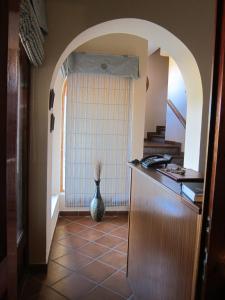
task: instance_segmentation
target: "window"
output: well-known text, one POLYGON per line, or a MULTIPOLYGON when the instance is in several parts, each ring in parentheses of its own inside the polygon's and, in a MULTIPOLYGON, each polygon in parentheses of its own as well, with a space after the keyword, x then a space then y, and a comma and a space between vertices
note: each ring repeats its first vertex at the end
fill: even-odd
POLYGON ((103 166, 101 184, 101 193, 107 207, 108 206, 128 206, 129 194, 130 173, 126 163, 129 159, 129 132, 130 118, 129 114, 130 102, 130 79, 115 76, 90 74, 74 73, 68 76, 66 119, 66 126, 65 179, 65 207, 89 207, 95 189, 93 176, 95 161, 100 160, 103 166))

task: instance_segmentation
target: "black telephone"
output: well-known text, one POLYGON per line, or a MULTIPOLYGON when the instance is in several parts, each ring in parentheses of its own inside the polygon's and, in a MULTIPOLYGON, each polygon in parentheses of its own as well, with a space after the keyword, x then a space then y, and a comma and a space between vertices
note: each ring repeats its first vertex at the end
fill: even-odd
POLYGON ((170 155, 166 154, 162 155, 159 154, 155 155, 151 155, 144 158, 140 161, 140 164, 145 168, 149 168, 153 166, 163 165, 163 163, 166 167, 168 163, 170 163, 173 157, 170 155))

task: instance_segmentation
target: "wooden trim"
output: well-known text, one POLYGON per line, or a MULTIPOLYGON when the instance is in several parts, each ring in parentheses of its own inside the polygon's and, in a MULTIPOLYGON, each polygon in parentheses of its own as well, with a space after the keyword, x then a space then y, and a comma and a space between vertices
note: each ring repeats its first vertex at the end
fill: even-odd
POLYGON ((17 135, 18 113, 18 89, 19 67, 19 13, 20 1, 14 0, 9 2, 8 49, 7 83, 7 139, 6 143, 7 147, 7 156, 6 173, 7 183, 6 187, 7 209, 7 269, 8 291, 8 295, 7 293, 8 300, 17 300, 17 289, 18 287, 17 283, 18 279, 17 270, 17 200, 17 184, 16 180, 17 168, 17 135))
POLYGON ((185 119, 176 107, 173 102, 169 99, 167 99, 167 103, 168 105, 176 116, 177 118, 180 122, 185 129, 186 127, 186 121, 185 119))
POLYGON ((62 192, 64 191, 63 186, 63 171, 64 165, 63 165, 64 147, 64 138, 65 140, 64 133, 64 123, 65 105, 65 97, 67 93, 67 80, 65 80, 63 85, 62 96, 62 105, 61 114, 62 112, 61 119, 61 158, 60 175, 60 192, 62 192))
MULTIPOLYGON (((8 0, 4 0, 0 2, 0 17, 1 21, 0 32, 0 39, 1 43, 0 52, 0 105, 0 118, 1 122, 0 131, 0 138, 1 142, 0 153, 0 188, 0 209, 1 213, 0 222, 0 281, 3 281, 5 275, 3 271, 1 274, 1 264, 6 265, 3 262, 6 255, 6 193, 6 128, 7 100, 7 55, 8 33, 8 0)), ((2 294, 0 287, 0 299, 2 294)))
MULTIPOLYGON (((90 216, 90 212, 88 211, 60 211, 59 214, 59 216, 90 216)), ((128 215, 128 211, 106 211, 105 214, 107 216, 119 216, 123 215, 127 216, 128 215)))

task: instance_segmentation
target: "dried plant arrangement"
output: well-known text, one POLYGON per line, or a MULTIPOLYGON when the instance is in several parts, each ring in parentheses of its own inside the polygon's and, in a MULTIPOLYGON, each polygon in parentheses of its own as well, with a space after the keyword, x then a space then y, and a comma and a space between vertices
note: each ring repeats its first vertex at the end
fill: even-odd
POLYGON ((104 215, 105 211, 105 207, 104 202, 101 196, 100 189, 100 183, 101 177, 102 165, 101 161, 97 160, 95 163, 94 172, 94 179, 96 186, 96 188, 94 196, 90 204, 90 212, 93 219, 94 220, 98 222, 101 221, 104 215))
POLYGON ((102 165, 101 161, 97 160, 95 163, 94 174, 94 178, 95 182, 100 182, 101 178, 102 165))

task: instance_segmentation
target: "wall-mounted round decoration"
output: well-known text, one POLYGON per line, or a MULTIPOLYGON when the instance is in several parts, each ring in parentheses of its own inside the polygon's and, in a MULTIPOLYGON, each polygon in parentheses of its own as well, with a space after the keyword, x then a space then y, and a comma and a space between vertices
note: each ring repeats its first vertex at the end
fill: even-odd
POLYGON ((107 69, 107 64, 103 63, 102 62, 101 67, 104 71, 105 70, 107 69))

